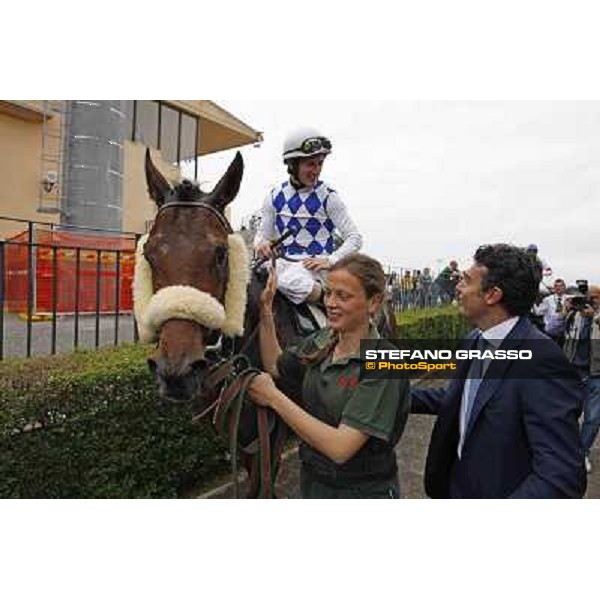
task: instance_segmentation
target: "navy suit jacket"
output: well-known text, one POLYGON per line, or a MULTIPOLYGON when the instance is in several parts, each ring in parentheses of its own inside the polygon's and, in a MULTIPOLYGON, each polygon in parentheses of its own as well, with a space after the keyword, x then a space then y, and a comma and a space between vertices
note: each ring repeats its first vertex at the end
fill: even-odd
MULTIPOLYGON (((584 397, 582 384, 560 348, 523 317, 517 323, 500 347, 504 349, 518 349, 527 344, 526 340, 537 340, 532 361, 507 360, 491 362, 476 395, 463 446, 461 459, 457 454, 459 435, 459 414, 464 384, 469 365, 468 360, 461 365, 455 377, 446 389, 412 389, 412 412, 438 415, 432 434, 425 469, 425 487, 427 495, 433 498, 580 498, 585 494, 586 480, 583 451, 580 443, 578 419, 581 413, 584 397), (524 370, 530 378, 523 379, 524 370)), ((475 347, 475 333, 463 340, 463 348, 475 347)))

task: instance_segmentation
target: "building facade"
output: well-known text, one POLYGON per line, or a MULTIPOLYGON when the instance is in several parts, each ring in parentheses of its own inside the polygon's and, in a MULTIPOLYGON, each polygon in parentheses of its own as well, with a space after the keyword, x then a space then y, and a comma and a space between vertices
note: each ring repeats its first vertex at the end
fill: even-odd
POLYGON ((153 161, 169 179, 180 179, 183 171, 198 178, 198 157, 223 150, 261 142, 263 135, 210 100, 36 101, 0 101, 0 218, 0 240, 24 230, 25 224, 18 221, 43 221, 54 224, 143 233, 154 216, 154 203, 148 198, 144 170, 144 155, 147 147, 151 148, 153 161))

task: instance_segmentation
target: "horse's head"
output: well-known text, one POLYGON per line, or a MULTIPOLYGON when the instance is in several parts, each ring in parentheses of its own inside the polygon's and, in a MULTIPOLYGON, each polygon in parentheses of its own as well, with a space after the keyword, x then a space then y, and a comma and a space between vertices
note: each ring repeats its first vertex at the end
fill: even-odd
POLYGON ((157 205, 158 211, 150 233, 138 245, 134 286, 134 305, 141 341, 158 341, 157 349, 148 362, 158 382, 161 396, 177 402, 201 397, 202 385, 207 366, 206 347, 219 331, 229 335, 241 335, 247 280, 248 260, 243 239, 233 233, 223 211, 238 193, 243 172, 243 161, 239 151, 220 181, 210 194, 202 192, 197 185, 187 181, 172 187, 154 165, 147 150, 145 167, 149 193, 157 205))

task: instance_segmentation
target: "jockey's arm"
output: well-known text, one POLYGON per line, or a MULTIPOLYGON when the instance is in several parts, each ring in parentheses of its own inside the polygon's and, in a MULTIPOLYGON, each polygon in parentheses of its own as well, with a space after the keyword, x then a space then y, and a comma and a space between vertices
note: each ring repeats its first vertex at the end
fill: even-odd
POLYGON ((361 249, 363 241, 362 236, 349 214, 345 205, 335 191, 328 196, 327 211, 328 215, 336 229, 338 230, 343 240, 342 244, 335 252, 330 255, 329 260, 331 265, 346 256, 361 249))
POLYGON ((254 239, 254 248, 260 256, 271 257, 272 253, 270 246, 271 241, 279 236, 275 227, 275 210, 272 203, 271 193, 269 193, 265 199, 261 211, 261 216, 260 227, 254 239))

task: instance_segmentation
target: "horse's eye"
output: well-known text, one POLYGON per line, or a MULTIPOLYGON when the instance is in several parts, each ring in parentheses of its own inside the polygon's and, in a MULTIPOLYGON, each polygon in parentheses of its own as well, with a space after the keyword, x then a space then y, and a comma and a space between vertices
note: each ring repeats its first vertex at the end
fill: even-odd
POLYGON ((215 257, 218 268, 223 268, 227 264, 228 250, 226 246, 217 246, 215 253, 215 257))

